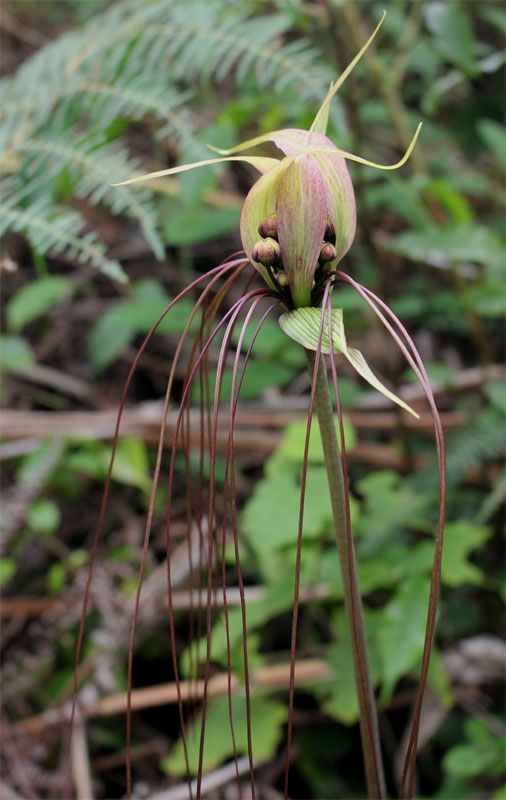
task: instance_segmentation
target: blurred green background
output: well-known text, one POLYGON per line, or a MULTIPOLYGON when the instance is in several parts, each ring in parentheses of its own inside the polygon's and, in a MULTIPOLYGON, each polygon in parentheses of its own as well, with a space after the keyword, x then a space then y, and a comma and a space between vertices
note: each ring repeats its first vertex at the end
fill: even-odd
MULTIPOLYGON (((130 623, 165 387, 177 341, 197 295, 178 303, 150 344, 131 388, 86 624, 82 674, 83 698, 91 709, 69 779, 64 731, 41 716, 71 699, 75 638, 121 387, 138 346, 169 300, 191 281, 240 248, 238 224, 242 201, 255 176, 245 164, 210 168, 135 187, 112 187, 109 182, 209 156, 208 143, 224 148, 278 127, 308 128, 327 89, 361 47, 386 7, 388 14, 379 35, 332 103, 328 135, 341 148, 382 163, 398 161, 419 121, 425 123, 414 153, 402 171, 386 173, 349 163, 357 198, 358 236, 341 267, 388 302, 412 333, 433 383, 448 443, 448 509, 439 622, 420 737, 417 797, 485 800, 504 798, 504 438, 505 424, 504 317, 504 39, 506 19, 502 2, 441 0, 370 2, 282 0, 267 2, 4 0, 1 10, 2 57, 1 125, 3 325, 1 341, 4 493, 0 571, 3 587, 4 795, 8 797, 125 797, 124 714, 106 715, 99 701, 124 691, 130 623)), ((396 792, 420 665, 437 506, 436 464, 428 411, 398 352, 364 305, 347 287, 338 289, 333 301, 344 309, 347 336, 383 379, 419 410, 422 422, 413 424, 340 363, 348 442, 353 521, 390 791, 396 792)), ((272 681, 272 668, 288 661, 297 507, 309 385, 303 353, 270 318, 255 344, 239 403, 236 460, 242 562, 248 597, 248 640, 252 665, 266 681, 254 691, 253 730, 259 797, 282 797, 287 691, 272 681)), ((364 793, 356 703, 322 454, 315 441, 310 456, 297 658, 308 663, 308 682, 296 690, 290 796, 294 798, 360 798, 364 793)), ((135 655, 135 689, 174 679, 166 605, 164 497, 168 467, 163 463, 135 655)), ((185 779, 177 706, 154 705, 135 712, 132 746, 135 797, 148 797, 185 779)), ((178 658, 184 678, 190 673, 187 642, 189 585, 184 498, 174 510, 178 658)), ((205 768, 211 770, 233 758, 226 698, 217 696, 209 706, 205 768)), ((228 669, 223 619, 217 611, 213 618, 212 671, 228 669)), ((233 670, 241 676, 239 607, 230 610, 233 670)), ((235 711, 238 753, 246 753, 243 705, 235 711)), ((179 461, 175 489, 184 496, 184 468, 179 461)), ((234 778, 214 796, 235 797, 234 778)), ((226 570, 232 588, 237 583, 231 554, 226 570)))

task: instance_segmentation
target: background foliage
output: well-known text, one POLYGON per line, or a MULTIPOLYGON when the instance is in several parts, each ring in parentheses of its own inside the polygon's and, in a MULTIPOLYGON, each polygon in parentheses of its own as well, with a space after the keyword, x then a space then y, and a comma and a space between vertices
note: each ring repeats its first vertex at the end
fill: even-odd
MULTIPOLYGON (((2 4, 3 72, 1 115, 3 330, 0 355, 3 369, 5 498, 2 558, 6 784, 25 796, 68 797, 60 729, 43 724, 27 739, 28 718, 63 705, 70 697, 75 633, 101 491, 110 452, 111 421, 132 354, 167 302, 190 280, 239 248, 237 229, 242 198, 254 179, 245 166, 197 172, 140 187, 112 187, 109 181, 207 156, 206 142, 223 148, 275 127, 308 127, 330 81, 347 65, 381 14, 383 4, 275 0, 271 2, 73 1, 40 3, 26 0, 2 4)), ((504 798, 503 644, 501 619, 503 594, 504 408, 503 333, 504 295, 504 8, 494 0, 403 2, 390 2, 382 32, 333 103, 328 135, 339 145, 372 160, 394 161, 421 118, 425 124, 416 151, 401 173, 381 173, 351 164, 358 205, 358 238, 342 266, 390 303, 412 332, 434 382, 448 437, 449 504, 439 629, 422 729, 418 793, 425 798, 504 798)), ((437 500, 434 453, 427 425, 413 426, 365 388, 342 364, 343 400, 348 416, 353 522, 390 785, 395 787, 420 662, 437 500)), ((244 573, 252 598, 248 605, 248 641, 257 671, 287 660, 295 551, 294 533, 308 388, 302 352, 269 320, 258 338, 243 388, 237 462, 244 573)), ((321 450, 315 436, 309 468, 298 658, 324 661, 334 679, 312 679, 296 693, 292 797, 360 797, 363 792, 356 706, 321 450)), ((130 411, 113 475, 115 487, 89 615, 84 666, 89 703, 124 689, 129 625, 162 395, 177 337, 188 316, 191 300, 175 307, 150 346, 130 395, 130 411)), ((135 687, 172 680, 164 591, 163 498, 159 500, 136 654, 135 687)), ((154 707, 135 715, 134 776, 137 791, 149 797, 162 781, 176 784, 185 772, 176 716, 154 707)), ((287 691, 270 686, 255 695, 253 722, 263 796, 275 797, 281 783, 287 691)), ((340 288, 348 335, 381 375, 424 412, 406 369, 356 296, 340 288)), ((96 713, 85 727, 97 798, 124 795, 124 720, 96 713)), ((206 767, 212 769, 232 757, 227 703, 217 697, 209 709, 206 767)), ((218 615, 213 632, 213 661, 218 672, 227 668, 223 620, 218 615)), ((185 551, 173 555, 179 588, 188 588, 185 551)), ((232 608, 229 627, 239 646, 240 614, 232 608)), ((182 651, 187 621, 184 609, 177 620, 182 651)), ((185 650, 180 667, 190 674, 190 652, 185 650)))

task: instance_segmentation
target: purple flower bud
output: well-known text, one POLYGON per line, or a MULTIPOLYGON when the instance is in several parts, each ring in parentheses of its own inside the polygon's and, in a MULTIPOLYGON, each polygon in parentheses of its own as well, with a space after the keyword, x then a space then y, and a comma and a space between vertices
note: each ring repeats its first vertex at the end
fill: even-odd
POLYGON ((324 241, 320 252, 319 261, 321 263, 327 263, 333 261, 337 258, 337 251, 334 245, 327 241, 324 241))
POLYGON ((258 230, 260 235, 265 238, 266 237, 273 238, 277 239, 277 221, 276 216, 266 217, 259 226, 258 230))
POLYGON ((254 246, 252 252, 252 259, 256 262, 266 267, 272 266, 277 263, 280 259, 281 252, 279 243, 270 237, 259 241, 254 246))
POLYGON ((266 172, 254 185, 246 198, 241 217, 241 236, 245 252, 269 284, 274 285, 267 269, 262 269, 265 263, 254 256, 253 248, 257 246, 258 229, 264 231, 266 223, 275 217, 280 251, 280 265, 285 273, 293 307, 311 306, 311 293, 319 260, 339 261, 350 248, 355 234, 356 212, 353 188, 345 160, 327 137, 320 133, 289 129, 271 134, 272 139, 287 155, 279 164, 266 172), (325 235, 336 240, 334 246, 325 239, 325 235), (320 256, 325 241, 324 259, 320 256))

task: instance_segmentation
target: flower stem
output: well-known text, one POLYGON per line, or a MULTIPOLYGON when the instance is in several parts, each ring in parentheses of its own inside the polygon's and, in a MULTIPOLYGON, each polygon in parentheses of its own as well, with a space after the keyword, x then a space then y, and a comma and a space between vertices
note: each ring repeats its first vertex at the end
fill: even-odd
MULTIPOLYGON (((342 461, 338 444, 326 370, 322 356, 320 357, 315 387, 315 404, 317 412, 330 491, 332 509, 343 584, 345 606, 351 641, 355 678, 359 705, 361 734, 368 794, 371 800, 377 800, 386 796, 386 792, 381 753, 376 705, 371 677, 363 609, 358 583, 353 544, 349 530, 349 516, 347 510, 347 495, 342 461)), ((305 350, 310 377, 314 375, 316 354, 312 351, 305 350)))

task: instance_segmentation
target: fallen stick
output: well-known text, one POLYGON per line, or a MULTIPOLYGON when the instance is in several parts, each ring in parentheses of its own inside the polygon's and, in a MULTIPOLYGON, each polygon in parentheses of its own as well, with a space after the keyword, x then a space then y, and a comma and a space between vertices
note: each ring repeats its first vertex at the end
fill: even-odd
MULTIPOLYGON (((178 703, 178 689, 176 681, 133 690, 131 694, 131 709, 135 710, 178 703)), ((257 668, 252 674, 250 684, 252 691, 259 689, 272 691, 289 687, 290 662, 257 668)), ((41 714, 26 718, 13 724, 14 731, 37 735, 42 734, 47 727, 68 721, 68 708, 49 710, 41 714)), ((321 659, 300 659, 295 666, 295 678, 296 684, 320 683, 332 679, 333 674, 326 662, 321 659)), ((121 692, 101 699, 94 703, 81 706, 80 712, 84 720, 100 716, 108 716, 126 712, 127 704, 127 692, 121 692)), ((198 680, 183 680, 179 682, 179 691, 183 701, 195 701, 204 695, 204 680, 198 680)), ((228 690, 229 677, 227 673, 220 673, 211 677, 208 682, 207 693, 209 698, 226 694, 228 690)), ((231 679, 232 690, 237 691, 241 689, 241 684, 236 676, 232 674, 231 679)))

